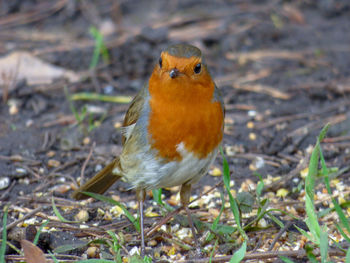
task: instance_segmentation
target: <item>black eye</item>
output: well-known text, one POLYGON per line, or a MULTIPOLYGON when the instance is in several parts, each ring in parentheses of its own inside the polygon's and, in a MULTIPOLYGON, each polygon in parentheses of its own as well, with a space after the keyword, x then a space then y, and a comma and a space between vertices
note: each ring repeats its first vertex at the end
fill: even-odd
POLYGON ((159 61, 159 67, 162 68, 162 58, 160 56, 159 61))
POLYGON ((201 72, 201 63, 199 63, 194 67, 194 71, 197 75, 198 74, 201 72))

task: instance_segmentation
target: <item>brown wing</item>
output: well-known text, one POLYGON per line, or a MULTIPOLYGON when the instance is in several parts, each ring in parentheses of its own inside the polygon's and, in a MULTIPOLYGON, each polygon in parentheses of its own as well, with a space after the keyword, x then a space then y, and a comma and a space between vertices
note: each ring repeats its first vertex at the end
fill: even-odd
MULTIPOLYGON (((132 125, 136 123, 140 116, 140 114, 145 102, 145 98, 147 95, 147 91, 148 85, 145 85, 138 93, 134 98, 131 103, 126 113, 124 118, 123 127, 126 127, 132 125)), ((126 139, 124 135, 122 143, 124 144, 126 139)))

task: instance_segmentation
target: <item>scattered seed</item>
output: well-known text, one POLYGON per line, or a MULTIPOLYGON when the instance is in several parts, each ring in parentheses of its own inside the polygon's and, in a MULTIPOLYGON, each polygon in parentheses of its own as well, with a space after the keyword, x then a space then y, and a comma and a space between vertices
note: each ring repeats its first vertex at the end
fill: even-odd
POLYGON ((309 170, 308 171, 308 167, 307 167, 300 172, 301 177, 305 179, 307 175, 309 170))
POLYGON ((254 122, 250 121, 246 123, 248 124, 246 125, 248 129, 250 129, 254 128, 254 122))
POLYGON ((118 206, 112 206, 114 207, 110 208, 109 212, 115 217, 119 217, 124 214, 123 209, 118 206))
POLYGON ((98 258, 99 254, 98 251, 99 253, 99 249, 97 247, 93 246, 91 247, 89 247, 86 251, 86 255, 87 253, 88 258, 98 258))
POLYGON ((79 214, 76 214, 74 218, 75 218, 76 221, 81 222, 87 222, 89 218, 89 213, 85 210, 81 210, 77 213, 79 214))
POLYGON ((213 168, 213 169, 209 171, 209 174, 212 176, 221 176, 222 174, 222 172, 220 168, 216 167, 213 168))
POLYGON ((159 243, 155 240, 153 239, 149 241, 148 240, 147 246, 154 247, 159 243))
POLYGON ((9 113, 10 115, 14 115, 18 113, 19 111, 19 109, 17 105, 15 104, 11 104, 13 105, 10 105, 9 109, 9 113))
POLYGON ((277 197, 281 197, 283 198, 287 196, 289 192, 287 189, 283 188, 282 188, 278 190, 277 191, 276 195, 277 197))
POLYGON ((114 128, 118 129, 118 128, 122 127, 122 123, 120 122, 115 122, 114 124, 114 128))
POLYGON ((249 139, 253 141, 257 139, 255 138, 257 138, 255 133, 249 133, 249 139))
POLYGON ((91 140, 89 137, 85 137, 83 140, 83 144, 86 145, 90 144, 91 140))
POLYGON ((50 158, 54 157, 56 154, 56 152, 54 151, 50 151, 46 153, 46 156, 50 158))
POLYGON ((48 160, 48 165, 49 167, 53 167, 56 168, 60 166, 62 164, 57 160, 53 159, 49 159, 51 160, 48 160))

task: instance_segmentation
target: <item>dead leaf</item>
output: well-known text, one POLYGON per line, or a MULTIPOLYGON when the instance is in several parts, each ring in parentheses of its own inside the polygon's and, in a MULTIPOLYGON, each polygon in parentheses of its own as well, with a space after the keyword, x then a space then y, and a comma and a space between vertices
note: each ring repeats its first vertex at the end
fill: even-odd
POLYGON ((24 256, 27 263, 45 263, 47 262, 45 257, 43 251, 31 242, 27 240, 21 240, 20 242, 23 250, 24 252, 24 256))
POLYGON ((79 75, 72 71, 47 63, 27 52, 21 51, 16 51, 11 53, 4 57, 0 58, 0 85, 7 85, 11 84, 10 86, 14 87, 13 83, 18 82, 25 79, 29 85, 49 84, 53 82, 56 78, 66 78, 71 82, 75 82, 80 79, 79 75))

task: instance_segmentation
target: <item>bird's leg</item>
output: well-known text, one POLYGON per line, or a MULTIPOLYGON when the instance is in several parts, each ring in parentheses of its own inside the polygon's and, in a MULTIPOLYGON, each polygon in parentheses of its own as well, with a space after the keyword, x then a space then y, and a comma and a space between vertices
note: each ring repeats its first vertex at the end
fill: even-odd
POLYGON ((144 227, 144 216, 143 207, 146 195, 146 193, 145 189, 137 189, 136 192, 137 199, 138 203, 140 220, 140 225, 141 243, 141 247, 140 256, 143 258, 145 255, 145 246, 144 227))
POLYGON ((180 196, 181 202, 187 214, 188 220, 193 236, 196 248, 196 254, 199 255, 201 254, 200 246, 197 237, 196 232, 191 215, 191 212, 188 206, 190 198, 191 190, 191 185, 189 184, 183 184, 181 187, 180 196))

